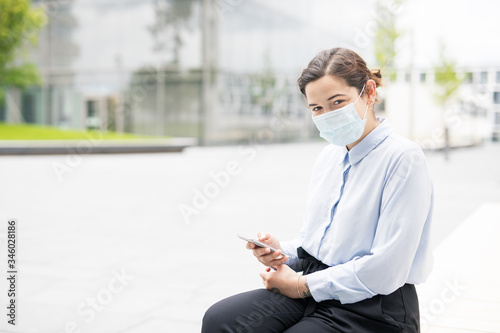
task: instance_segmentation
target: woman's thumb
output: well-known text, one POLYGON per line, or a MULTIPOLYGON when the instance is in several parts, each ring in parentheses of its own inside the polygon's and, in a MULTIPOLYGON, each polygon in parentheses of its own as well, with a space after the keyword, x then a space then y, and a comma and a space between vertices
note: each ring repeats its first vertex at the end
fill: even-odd
POLYGON ((268 240, 269 238, 270 237, 268 233, 264 232, 263 233, 262 231, 258 233, 258 237, 260 241, 268 240))

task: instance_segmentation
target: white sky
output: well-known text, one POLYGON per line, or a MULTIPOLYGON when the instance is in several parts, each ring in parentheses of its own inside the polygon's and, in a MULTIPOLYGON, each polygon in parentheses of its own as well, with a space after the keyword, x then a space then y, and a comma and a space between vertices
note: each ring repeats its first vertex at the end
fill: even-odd
MULTIPOLYGON (((432 67, 436 60, 439 39, 443 39, 447 46, 448 54, 462 66, 500 66, 500 39, 496 36, 500 29, 500 1, 493 0, 406 0, 400 7, 398 22, 403 35, 399 42, 399 52, 398 63, 404 67, 409 61, 412 54, 415 67, 432 67), (410 40, 413 35, 413 49, 410 40)), ((294 2, 284 0, 251 0, 254 2, 282 13, 296 17, 298 21, 315 27, 324 32, 330 33, 335 36, 341 36, 341 46, 353 48, 369 61, 372 54, 371 45, 361 47, 356 38, 358 34, 363 33, 370 35, 370 28, 377 24, 378 18, 374 12, 376 0, 359 0, 355 1, 335 0, 303 0, 297 5, 286 5, 294 2)), ((297 40, 297 47, 313 47, 314 52, 337 45, 330 45, 328 40, 312 45, 306 40, 297 40)), ((244 2, 249 0, 231 0, 241 6, 236 5, 233 11, 244 11, 244 2)), ((392 4, 393 0, 385 0, 388 5, 392 4)))
POLYGON ((498 35, 500 28, 499 14, 500 10, 500 2, 488 0, 474 0, 460 1, 442 0, 438 1, 424 0, 414 0, 409 2, 408 7, 404 9, 402 22, 408 25, 408 29, 413 28, 415 39, 415 48, 416 54, 415 59, 417 64, 424 64, 435 58, 438 49, 437 42, 441 37, 447 45, 448 54, 457 60, 460 65, 473 66, 479 66, 500 65, 500 45, 498 35))

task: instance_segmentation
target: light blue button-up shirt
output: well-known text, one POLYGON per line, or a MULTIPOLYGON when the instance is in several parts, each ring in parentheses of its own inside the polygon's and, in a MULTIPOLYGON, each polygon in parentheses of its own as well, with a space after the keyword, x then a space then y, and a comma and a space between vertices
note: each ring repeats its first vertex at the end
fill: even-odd
POLYGON ((303 227, 298 238, 281 244, 284 253, 291 254, 290 267, 297 259, 297 247, 302 246, 311 256, 332 267, 307 275, 307 280, 313 298, 317 301, 336 299, 344 303, 353 303, 381 294, 389 294, 406 283, 416 284, 424 282, 431 270, 432 262, 429 234, 433 207, 433 187, 424 154, 418 145, 394 133, 387 120, 380 118, 381 124, 349 151, 344 147, 329 145, 321 152, 315 164, 309 189, 307 210, 303 227))

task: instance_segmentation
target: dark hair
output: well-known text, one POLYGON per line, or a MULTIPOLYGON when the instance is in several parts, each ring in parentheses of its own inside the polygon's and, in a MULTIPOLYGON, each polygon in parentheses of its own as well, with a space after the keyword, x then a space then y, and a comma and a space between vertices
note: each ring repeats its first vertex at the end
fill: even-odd
MULTIPOLYGON (((303 70, 301 75, 298 80, 300 90, 304 96, 306 96, 305 89, 307 84, 317 80, 327 75, 332 75, 345 81, 347 85, 357 88, 359 93, 370 78, 375 81, 377 87, 382 86, 381 77, 381 73, 379 69, 369 70, 365 62, 358 54, 351 50, 344 48, 332 48, 332 49, 321 51, 311 60, 307 68, 303 70)), ((363 94, 367 94, 366 88, 363 94)))

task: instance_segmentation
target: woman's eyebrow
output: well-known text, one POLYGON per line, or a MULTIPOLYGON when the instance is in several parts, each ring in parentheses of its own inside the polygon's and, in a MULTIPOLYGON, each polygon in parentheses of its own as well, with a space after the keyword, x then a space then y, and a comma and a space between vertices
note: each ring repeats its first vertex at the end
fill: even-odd
POLYGON ((339 96, 346 96, 346 94, 337 94, 327 99, 329 101, 339 96))
MULTIPOLYGON (((339 96, 346 96, 346 94, 336 94, 327 99, 327 101, 329 101, 339 96)), ((319 104, 308 104, 309 107, 313 106, 317 106, 319 104)))

